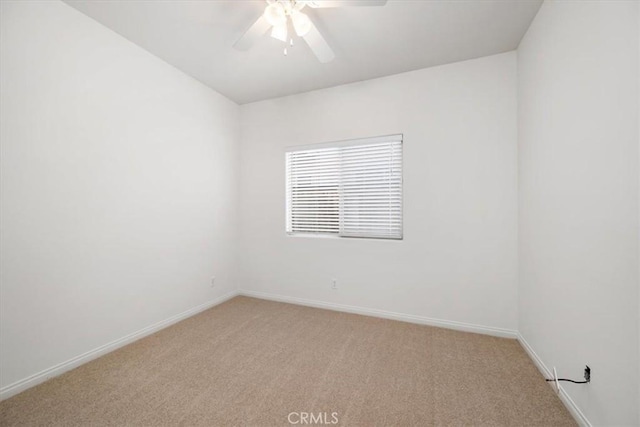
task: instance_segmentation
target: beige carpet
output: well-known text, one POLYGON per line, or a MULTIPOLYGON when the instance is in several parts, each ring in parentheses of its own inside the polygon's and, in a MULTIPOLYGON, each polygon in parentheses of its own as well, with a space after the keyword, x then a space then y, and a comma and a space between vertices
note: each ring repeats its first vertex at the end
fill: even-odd
POLYGON ((265 425, 290 425, 288 419, 301 425, 300 413, 313 413, 314 421, 333 422, 337 417, 338 425, 385 426, 467 425, 550 426, 576 424, 520 346, 518 341, 242 297, 236 298, 109 354, 0 403, 0 425, 265 425))

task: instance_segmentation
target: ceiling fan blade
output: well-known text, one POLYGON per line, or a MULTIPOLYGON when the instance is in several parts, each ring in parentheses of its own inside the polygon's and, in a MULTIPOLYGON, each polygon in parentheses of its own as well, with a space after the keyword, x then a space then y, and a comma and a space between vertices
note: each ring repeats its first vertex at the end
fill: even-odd
POLYGON ((329 46, 324 38, 312 22, 311 25, 310 30, 302 37, 309 46, 320 62, 325 63, 332 61, 335 57, 335 54, 329 46))
POLYGON ((336 7, 369 6, 384 6, 387 2, 387 0, 310 0, 305 2, 309 6, 313 8, 332 8, 336 7))
POLYGON ((239 50, 247 50, 251 48, 269 29, 272 26, 262 14, 249 29, 245 33, 233 46, 239 50))

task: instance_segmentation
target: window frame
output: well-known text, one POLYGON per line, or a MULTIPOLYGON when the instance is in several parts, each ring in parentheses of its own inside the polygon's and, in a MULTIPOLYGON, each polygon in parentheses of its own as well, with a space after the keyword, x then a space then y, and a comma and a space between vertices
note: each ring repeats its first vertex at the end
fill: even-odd
POLYGON ((400 241, 404 240, 404 135, 401 133, 388 135, 344 140, 329 142, 290 146, 285 147, 285 235, 288 237, 306 237, 326 239, 359 239, 389 241, 400 241), (339 188, 338 193, 338 231, 334 233, 330 232, 312 232, 288 231, 292 221, 291 215, 293 211, 290 207, 290 200, 291 196, 290 192, 288 162, 288 155, 290 153, 333 148, 363 146, 382 143, 398 143, 400 148, 400 173, 399 224, 399 236, 388 236, 390 237, 371 235, 343 235, 343 203, 342 205, 343 193, 339 188))

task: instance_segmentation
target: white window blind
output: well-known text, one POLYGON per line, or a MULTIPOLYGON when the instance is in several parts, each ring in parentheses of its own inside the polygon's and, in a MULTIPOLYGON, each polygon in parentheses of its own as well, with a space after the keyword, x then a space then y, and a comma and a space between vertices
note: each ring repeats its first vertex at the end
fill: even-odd
POLYGON ((287 234, 317 234, 341 237, 354 237, 402 239, 402 134, 382 137, 293 148, 286 152, 286 184, 287 234))

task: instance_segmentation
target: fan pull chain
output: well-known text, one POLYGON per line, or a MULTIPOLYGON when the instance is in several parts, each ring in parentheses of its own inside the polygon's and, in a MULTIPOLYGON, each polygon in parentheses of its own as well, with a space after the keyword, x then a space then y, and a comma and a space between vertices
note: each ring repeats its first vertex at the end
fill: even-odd
MULTIPOLYGON (((287 56, 288 55, 288 51, 286 46, 285 45, 284 52, 284 56, 287 56)), ((293 47, 293 38, 291 38, 290 41, 290 47, 293 47)))

